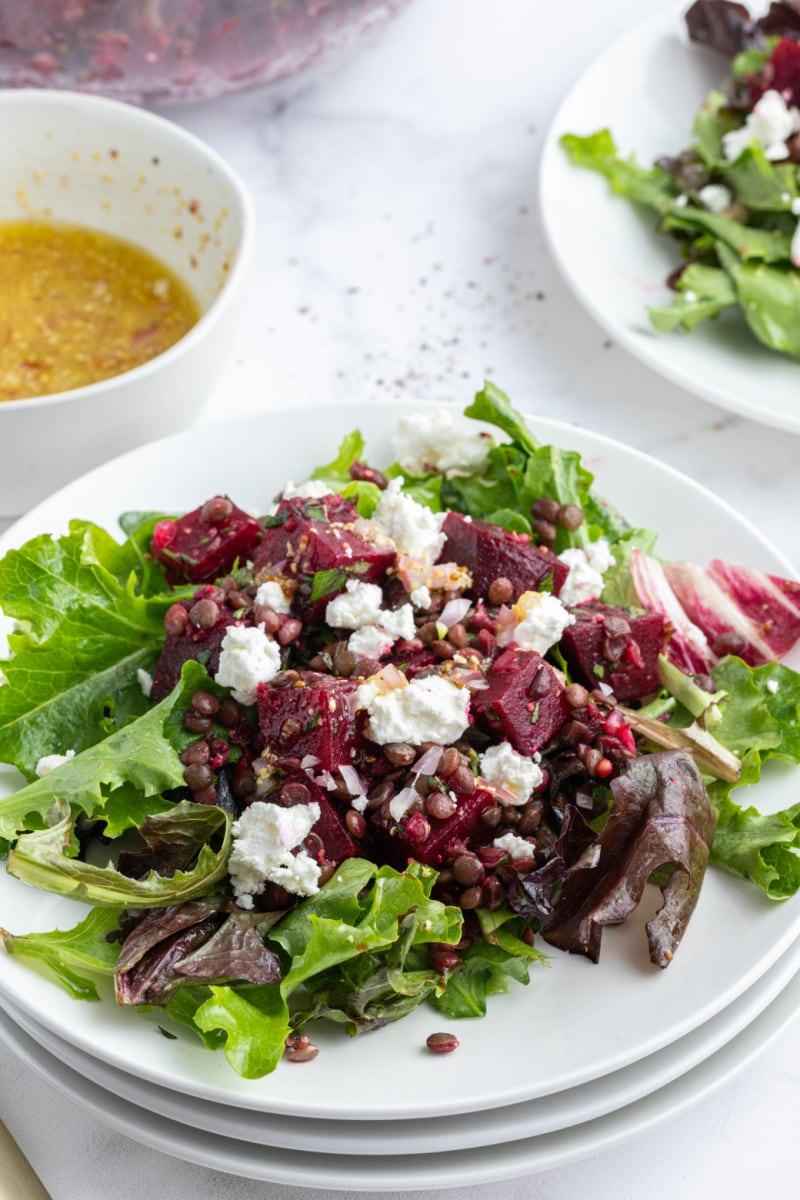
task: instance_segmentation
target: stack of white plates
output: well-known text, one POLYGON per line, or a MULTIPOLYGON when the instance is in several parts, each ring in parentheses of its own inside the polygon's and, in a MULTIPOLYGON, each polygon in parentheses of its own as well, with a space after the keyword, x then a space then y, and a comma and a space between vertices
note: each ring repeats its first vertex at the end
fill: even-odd
MULTIPOLYGON (((648 960, 644 924, 661 899, 656 891, 630 923, 605 932, 600 965, 553 951, 549 967, 534 966, 528 988, 513 984, 506 995, 491 997, 486 1018, 454 1023, 425 1006, 386 1029, 351 1040, 336 1026, 312 1035, 321 1052, 310 1064, 281 1063, 274 1075, 252 1082, 236 1076, 221 1053, 209 1053, 188 1030, 170 1026, 177 1037, 164 1037, 157 1009, 146 1014, 73 1000, 27 960, 0 954, 0 1037, 40 1074, 106 1122, 149 1145, 188 1160, 261 1180, 314 1187, 374 1191, 474 1185, 551 1168, 608 1147, 670 1116, 727 1080, 787 1024, 800 1002, 800 905, 771 903, 744 882, 710 869, 694 916, 674 963, 661 973, 648 960), (441 1057, 426 1050, 427 1035, 443 1029, 458 1034, 460 1048, 441 1057)), ((304 423, 304 445, 296 443, 296 423, 256 417, 231 432, 198 430, 137 450, 58 493, 0 539, 0 551, 80 514, 113 528, 118 511, 189 508, 213 492, 228 491, 244 506, 260 509, 282 480, 241 479, 240 446, 271 443, 271 458, 293 479, 305 478, 312 464, 328 460, 342 432, 360 425, 379 465, 388 460, 386 437, 399 412, 391 406, 380 409, 319 410, 304 423)), ((584 452, 599 486, 635 523, 660 528, 662 553, 704 561, 718 555, 787 575, 792 569, 758 532, 702 488, 646 457, 590 433, 532 419, 537 436, 584 452)), ((81 916, 78 905, 34 890, 4 875, 0 877, 0 925, 17 932, 69 927, 81 916)), ((750 796, 765 811, 789 805, 796 771, 771 769, 750 796)))

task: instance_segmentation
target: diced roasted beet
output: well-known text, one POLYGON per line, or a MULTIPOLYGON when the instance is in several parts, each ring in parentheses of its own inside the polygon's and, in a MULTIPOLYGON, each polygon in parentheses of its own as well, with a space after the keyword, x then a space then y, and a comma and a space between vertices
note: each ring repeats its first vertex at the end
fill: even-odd
POLYGON ((282 501, 273 520, 280 522, 268 528, 254 558, 255 572, 270 568, 298 582, 297 603, 307 620, 316 622, 322 619, 327 602, 338 592, 344 590, 346 579, 351 576, 365 582, 382 582, 397 557, 391 545, 370 542, 353 527, 360 519, 356 508, 338 495, 317 499, 301 499, 282 501), (310 604, 309 597, 314 575, 318 572, 336 570, 342 572, 340 581, 329 579, 324 598, 310 604))
POLYGON ((618 700, 642 699, 659 688, 658 656, 663 650, 665 639, 665 624, 662 614, 650 612, 632 616, 625 608, 592 603, 571 609, 577 621, 565 630, 559 646, 575 680, 591 688, 596 687, 601 681, 610 686, 618 700), (619 632, 627 626, 630 633, 619 632))
MULTIPOLYGON (((183 664, 191 659, 200 662, 211 677, 215 674, 219 666, 221 644, 227 630, 232 625, 251 624, 251 615, 247 614, 244 619, 236 617, 233 611, 225 605, 219 605, 216 623, 209 628, 198 628, 188 618, 183 632, 179 634, 168 634, 162 648, 153 681, 150 697, 153 702, 159 701, 171 692, 179 680, 183 664)), ((194 604, 194 598, 176 602, 188 613, 194 604)))
POLYGON ((266 750, 275 758, 304 758, 310 755, 318 759, 320 770, 332 770, 343 764, 350 766, 361 744, 361 736, 356 726, 351 701, 358 684, 356 680, 324 676, 309 672, 303 674, 296 684, 285 688, 262 683, 258 689, 258 710, 260 727, 265 739, 266 750))
POLYGON ((439 666, 441 662, 429 646, 413 643, 394 644, 389 661, 405 674, 408 679, 412 678, 422 670, 435 666, 439 666))
MULTIPOLYGON (((320 817, 312 827, 311 834, 316 835, 322 844, 325 862, 337 864, 347 858, 357 856, 360 852, 358 846, 348 833, 338 812, 324 791, 312 780, 305 775, 294 777, 304 784, 309 796, 309 802, 316 802, 320 808, 320 817)), ((277 793, 277 801, 285 806, 304 801, 288 799, 290 790, 277 793)))
POLYGON ((173 585, 186 582, 208 582, 228 573, 237 561, 243 563, 251 559, 264 531, 259 522, 224 496, 214 496, 200 507, 176 519, 165 519, 155 526, 150 548, 154 557, 164 566, 168 582, 173 585))
POLYGON ((477 519, 470 519, 456 512, 449 512, 442 527, 447 539, 440 556, 441 561, 455 561, 469 570, 473 579, 472 593, 477 597, 485 597, 490 584, 497 578, 509 578, 514 590, 514 598, 518 598, 523 592, 546 589, 558 595, 568 573, 568 567, 554 554, 545 548, 537 547, 526 535, 513 533, 477 519))
POLYGON ((486 830, 481 820, 482 811, 496 802, 490 789, 479 787, 469 794, 457 794, 458 806, 451 817, 440 819, 415 813, 398 822, 385 818, 379 809, 371 816, 369 824, 373 838, 391 864, 402 869, 410 858, 435 867, 440 866, 449 847, 457 843, 472 845, 485 838, 486 830), (426 836, 420 840, 419 833, 429 828, 426 836))
POLYGON ((472 710, 481 726, 510 742, 517 752, 529 756, 546 745, 569 717, 571 710, 558 677, 541 656, 535 652, 509 647, 500 654, 489 669, 486 678, 489 687, 473 694, 472 710))

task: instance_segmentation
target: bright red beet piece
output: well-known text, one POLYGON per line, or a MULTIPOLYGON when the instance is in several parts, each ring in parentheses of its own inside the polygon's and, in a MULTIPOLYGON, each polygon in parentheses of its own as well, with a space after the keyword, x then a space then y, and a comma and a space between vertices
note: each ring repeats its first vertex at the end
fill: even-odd
POLYGON ((440 820, 429 815, 423 819, 430 828, 426 838, 421 840, 419 836, 424 821, 419 813, 412 814, 398 822, 385 818, 379 810, 372 815, 369 824, 372 835, 389 862, 399 868, 404 867, 410 858, 434 867, 440 866, 449 847, 457 843, 468 846, 486 838, 486 830, 481 820, 481 812, 495 802, 493 793, 486 788, 479 787, 470 794, 457 794, 458 805, 452 816, 440 820))
POLYGON ((658 656, 663 650, 665 639, 664 617, 659 613, 645 613, 634 617, 624 608, 607 606, 597 603, 574 607, 571 611, 576 616, 576 623, 566 629, 559 644, 574 679, 590 688, 596 688, 600 682, 607 684, 619 700, 641 699, 659 688, 658 656), (613 635, 613 625, 606 626, 608 618, 621 620, 629 625, 630 633, 624 636, 613 635), (613 660, 607 655, 614 652, 613 660))
POLYGON ((755 103, 766 90, 776 90, 784 96, 788 105, 797 106, 800 102, 800 43, 793 38, 784 37, 778 41, 751 91, 751 100, 755 103))
POLYGON ((506 578, 512 583, 514 599, 529 590, 539 590, 549 580, 553 592, 558 595, 568 573, 568 568, 554 553, 533 544, 526 535, 512 533, 480 520, 467 518, 459 513, 449 512, 442 527, 447 537, 439 561, 455 561, 469 570, 473 578, 473 594, 478 597, 485 597, 490 585, 496 578, 506 578))
MULTIPOLYGON (((237 624, 250 624, 250 620, 237 619, 231 609, 221 604, 216 622, 211 628, 203 629, 196 628, 188 619, 184 633, 167 636, 162 649, 154 676, 150 697, 153 702, 158 702, 170 693, 177 683, 184 663, 193 660, 201 662, 209 675, 213 676, 218 669, 222 641, 228 628, 237 624)), ((194 603, 194 599, 177 601, 188 613, 194 603)))
POLYGON ((332 770, 343 764, 352 765, 355 754, 361 745, 361 736, 353 719, 352 698, 358 685, 356 680, 323 676, 307 671, 301 677, 301 686, 276 687, 269 684, 260 684, 258 690, 258 710, 260 727, 270 752, 277 758, 315 756, 320 770, 332 770))
POLYGON ((473 694, 471 706, 478 722, 491 732, 510 742, 517 752, 529 756, 546 745, 569 717, 571 709, 565 698, 563 687, 552 669, 538 653, 509 647, 498 656, 487 673, 488 688, 473 694))
POLYGON ((164 566, 168 582, 172 585, 188 582, 209 582, 229 572, 237 561, 243 563, 250 559, 264 532, 257 520, 233 504, 227 497, 215 496, 206 501, 204 505, 174 520, 166 519, 156 524, 150 548, 153 556, 164 566))

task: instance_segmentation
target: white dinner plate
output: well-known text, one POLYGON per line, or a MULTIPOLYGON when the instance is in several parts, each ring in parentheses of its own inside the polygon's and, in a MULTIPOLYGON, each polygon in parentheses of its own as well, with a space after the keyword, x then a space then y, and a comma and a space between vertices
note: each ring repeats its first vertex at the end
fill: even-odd
POLYGON ((169 1120, 106 1091, 57 1060, 20 1029, 6 1014, 0 1012, 0 1039, 31 1069, 106 1125, 154 1149, 212 1169, 271 1183, 355 1192, 422 1191, 450 1187, 468 1187, 507 1180, 563 1166, 596 1153, 605 1152, 634 1136, 653 1128, 705 1098, 735 1077, 796 1019, 800 998, 799 976, 737 1038, 677 1080, 615 1113, 551 1134, 502 1144, 437 1154, 357 1155, 314 1154, 252 1144, 227 1138, 169 1120))
POLYGON ((0 998, 0 1007, 31 1037, 61 1063, 112 1094, 170 1120, 228 1138, 291 1150, 342 1155, 372 1155, 438 1153, 538 1137, 573 1127, 628 1106, 679 1078, 731 1041, 755 1020, 792 981, 800 969, 800 938, 763 977, 705 1025, 643 1060, 577 1087, 514 1105, 455 1116, 389 1121, 360 1121, 322 1120, 257 1112, 212 1102, 161 1087, 114 1068, 61 1039, 4 998, 0 998))
MULTIPOLYGON (((709 870, 701 899, 674 963, 663 973, 649 964, 643 924, 656 906, 657 893, 626 925, 605 931, 601 964, 552 951, 550 968, 534 967, 529 988, 514 985, 505 996, 492 997, 486 1019, 458 1022, 459 1053, 437 1057, 424 1050, 427 1035, 452 1023, 425 1006, 369 1037, 350 1039, 337 1026, 314 1034, 321 1053, 311 1066, 282 1063, 273 1075, 253 1082, 236 1077, 221 1053, 210 1054, 191 1033, 178 1027, 175 1041, 161 1037, 158 1013, 144 1015, 109 1004, 76 1002, 22 959, 0 954, 0 992, 40 1023, 84 1051, 160 1085, 222 1103, 307 1117, 379 1120, 471 1112, 544 1096, 595 1079, 648 1056, 702 1025, 748 989, 778 960, 800 933, 800 903, 769 903, 755 888, 720 872, 709 870)), ((304 479, 314 465, 329 460, 342 433, 360 425, 377 466, 390 460, 388 434, 408 406, 391 405, 266 414, 230 424, 196 429, 134 451, 73 483, 27 515, 0 539, 0 551, 44 530, 63 531, 70 517, 90 517, 113 529, 117 514, 127 509, 190 509, 215 491, 228 491, 242 506, 262 511, 285 478, 304 479)), ((538 419, 530 422, 538 437, 581 450, 599 488, 635 522, 662 530, 661 554, 704 561, 715 555, 791 575, 792 568, 758 531, 699 485, 640 453, 589 432, 538 419)), ((76 903, 34 890, 3 874, 0 878, 0 925, 17 932, 71 926, 83 913, 76 903)), ((768 812, 794 801, 800 772, 775 764, 746 800, 768 812)))
POLYGON ((656 230, 656 215, 611 192, 606 180, 591 171, 571 165, 558 140, 564 133, 587 134, 610 128, 620 150, 648 166, 662 155, 676 154, 690 144, 693 119, 707 92, 723 80, 729 64, 724 56, 689 43, 682 20, 689 0, 676 0, 628 31, 595 59, 570 90, 555 115, 545 141, 540 168, 540 204, 546 238, 556 262, 576 297, 614 340, 663 376, 709 401, 761 422, 800 433, 800 363, 759 344, 739 315, 730 312, 689 332, 657 333, 650 324, 646 309, 667 304, 672 296, 664 281, 681 260, 676 243, 656 230))

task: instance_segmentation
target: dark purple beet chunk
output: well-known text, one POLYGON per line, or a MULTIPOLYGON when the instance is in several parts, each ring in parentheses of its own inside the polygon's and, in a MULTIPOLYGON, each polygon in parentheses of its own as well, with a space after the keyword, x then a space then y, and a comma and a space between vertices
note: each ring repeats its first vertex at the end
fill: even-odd
POLYGON ((560 649, 575 680, 593 689, 601 681, 609 685, 618 699, 624 701, 643 698, 659 689, 658 655, 663 651, 665 632, 663 615, 656 613, 646 613, 634 616, 622 607, 612 607, 596 603, 571 608, 577 622, 565 630, 560 643, 560 649), (614 631, 614 624, 606 625, 609 618, 627 622, 631 632, 625 636, 609 636, 608 630, 614 631))
MULTIPOLYGON (((159 701, 170 693, 179 680, 183 664, 194 659, 202 664, 209 675, 214 676, 219 666, 221 644, 227 630, 232 625, 250 624, 250 620, 237 619, 231 609, 220 604, 218 621, 210 629, 197 629, 188 621, 186 631, 178 635, 167 635, 155 672, 150 697, 153 702, 159 701)), ((189 612, 194 602, 193 598, 177 602, 189 612)))
POLYGON ((419 823, 419 813, 398 822, 384 818, 380 811, 375 812, 369 820, 370 830, 378 847, 392 865, 401 869, 412 859, 434 867, 440 867, 448 847, 456 843, 475 844, 486 837, 486 830, 481 820, 482 811, 495 803, 494 796, 488 789, 479 787, 472 793, 458 795, 458 808, 451 817, 444 819, 425 817, 430 830, 426 838, 421 842, 407 832, 415 826, 408 821, 419 823))
POLYGON ((186 582, 209 582, 229 572, 238 560, 242 564, 251 559, 261 539, 263 531, 258 521, 232 503, 227 497, 215 496, 206 501, 204 505, 174 520, 170 519, 159 522, 155 528, 150 548, 154 557, 164 566, 168 582, 173 585, 186 582))
POLYGON ((473 576, 473 595, 484 598, 492 581, 500 577, 509 579, 514 589, 514 599, 526 591, 541 590, 543 584, 557 596, 568 574, 568 568, 554 553, 533 544, 527 535, 513 533, 477 519, 470 520, 461 514, 449 512, 442 527, 447 538, 440 557, 441 562, 453 561, 467 568, 473 576))
POLYGON ((332 770, 343 764, 351 765, 362 740, 353 719, 351 700, 358 685, 356 680, 323 676, 308 672, 303 677, 304 686, 275 687, 269 684, 260 684, 258 690, 259 724, 269 750, 275 758, 315 756, 319 761, 319 770, 332 770))
MULTIPOLYGON (((320 787, 305 775, 288 777, 289 782, 293 779, 303 783, 309 792, 310 801, 318 804, 320 808, 320 817, 311 829, 311 833, 316 835, 321 841, 324 853, 323 861, 337 864, 347 858, 357 856, 360 852, 358 846, 348 833, 338 812, 325 793, 320 787)), ((287 806, 282 793, 278 793, 278 802, 287 806)))
POLYGON ((529 756, 546 745, 569 717, 571 710, 564 696, 564 690, 553 670, 538 653, 509 647, 498 656, 487 673, 488 688, 476 693, 472 700, 472 710, 478 722, 491 732, 510 742, 517 752, 529 756))

